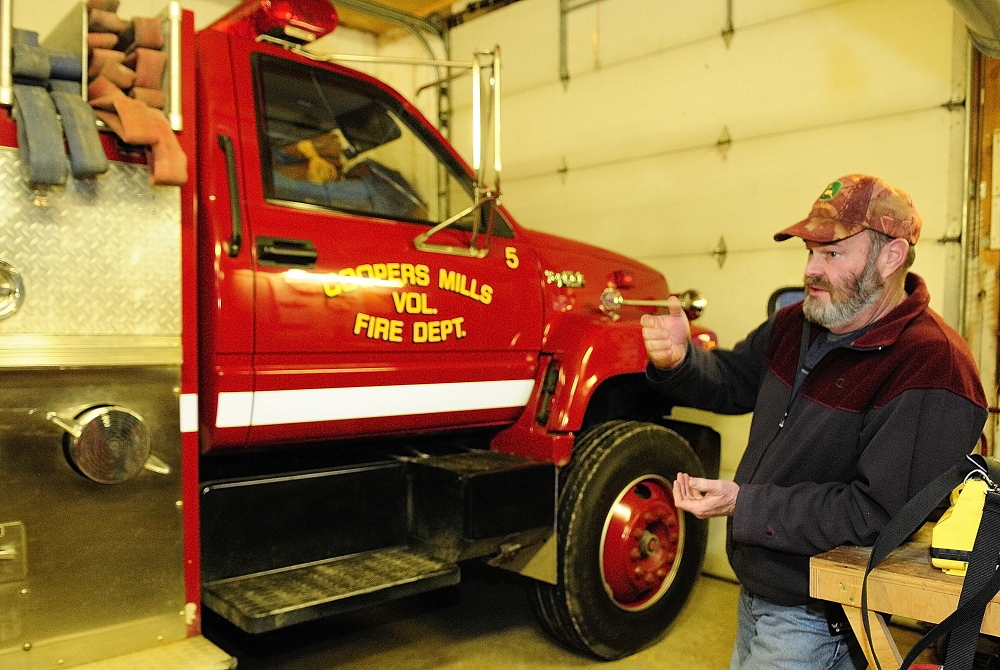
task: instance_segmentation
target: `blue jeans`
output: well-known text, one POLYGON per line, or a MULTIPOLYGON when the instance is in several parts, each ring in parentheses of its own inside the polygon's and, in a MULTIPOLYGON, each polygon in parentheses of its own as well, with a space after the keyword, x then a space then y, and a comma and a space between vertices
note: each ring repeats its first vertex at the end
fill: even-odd
POLYGON ((730 670, 852 670, 865 667, 864 657, 855 640, 830 634, 825 615, 821 608, 802 606, 779 606, 752 595, 741 589, 738 604, 738 623, 730 670), (859 664, 852 658, 852 651, 859 664))

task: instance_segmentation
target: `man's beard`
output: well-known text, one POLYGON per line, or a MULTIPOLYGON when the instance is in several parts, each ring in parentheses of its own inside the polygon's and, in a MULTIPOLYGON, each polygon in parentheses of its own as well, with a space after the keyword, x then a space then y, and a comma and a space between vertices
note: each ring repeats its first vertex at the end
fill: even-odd
POLYGON ((844 287, 834 287, 825 277, 813 276, 806 276, 804 282, 807 289, 811 286, 829 291, 830 303, 822 306, 817 298, 810 295, 807 290, 803 303, 803 310, 807 319, 830 330, 838 329, 853 321, 860 313, 875 303, 885 288, 885 282, 878 272, 874 263, 866 263, 866 267, 860 272, 847 280, 844 287))

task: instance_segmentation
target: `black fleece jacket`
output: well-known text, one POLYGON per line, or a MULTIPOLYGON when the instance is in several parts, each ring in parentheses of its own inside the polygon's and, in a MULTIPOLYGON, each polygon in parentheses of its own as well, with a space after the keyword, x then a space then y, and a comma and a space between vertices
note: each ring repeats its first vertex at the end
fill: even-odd
MULTIPOLYGON (((690 406, 725 414, 754 412, 748 444, 734 478, 740 487, 733 516, 729 520, 727 549, 733 570, 749 592, 781 606, 809 603, 809 557, 843 544, 872 545, 882 527, 917 491, 976 447, 987 415, 985 397, 972 356, 962 338, 928 307, 929 295, 922 279, 911 273, 906 278, 907 298, 857 339, 831 351, 811 371, 798 394, 792 396, 805 320, 800 303, 781 310, 732 349, 707 352, 691 345, 684 363, 672 372, 648 367, 649 379, 669 385, 690 406)), ((811 340, 824 329, 811 326, 811 340)))

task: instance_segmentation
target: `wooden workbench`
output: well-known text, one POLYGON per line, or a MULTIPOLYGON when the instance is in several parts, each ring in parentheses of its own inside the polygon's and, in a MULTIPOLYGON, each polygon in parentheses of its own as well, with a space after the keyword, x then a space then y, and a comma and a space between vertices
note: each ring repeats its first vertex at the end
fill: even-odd
MULTIPOLYGON (((931 565, 929 556, 930 528, 928 524, 916 534, 914 538, 891 553, 870 575, 868 581, 869 619, 874 649, 883 670, 899 668, 902 658, 888 632, 887 621, 889 614, 937 624, 956 608, 963 583, 963 577, 947 575, 931 565)), ((810 569, 810 592, 813 597, 842 604, 854 631, 860 641, 870 665, 875 668, 873 653, 867 644, 861 613, 862 582, 871 547, 842 546, 812 558, 810 569)), ((1000 635, 1000 594, 988 605, 981 632, 993 635, 1000 635)))

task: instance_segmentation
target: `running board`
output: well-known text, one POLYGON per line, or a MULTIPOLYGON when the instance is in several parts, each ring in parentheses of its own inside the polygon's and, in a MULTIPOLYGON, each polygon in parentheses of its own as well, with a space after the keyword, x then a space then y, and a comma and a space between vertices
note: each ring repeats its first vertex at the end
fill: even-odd
POLYGON ((405 547, 389 548, 248 575, 219 580, 203 584, 202 596, 204 604, 246 632, 261 633, 303 622, 364 607, 458 583, 460 576, 458 564, 433 559, 429 554, 405 547))

